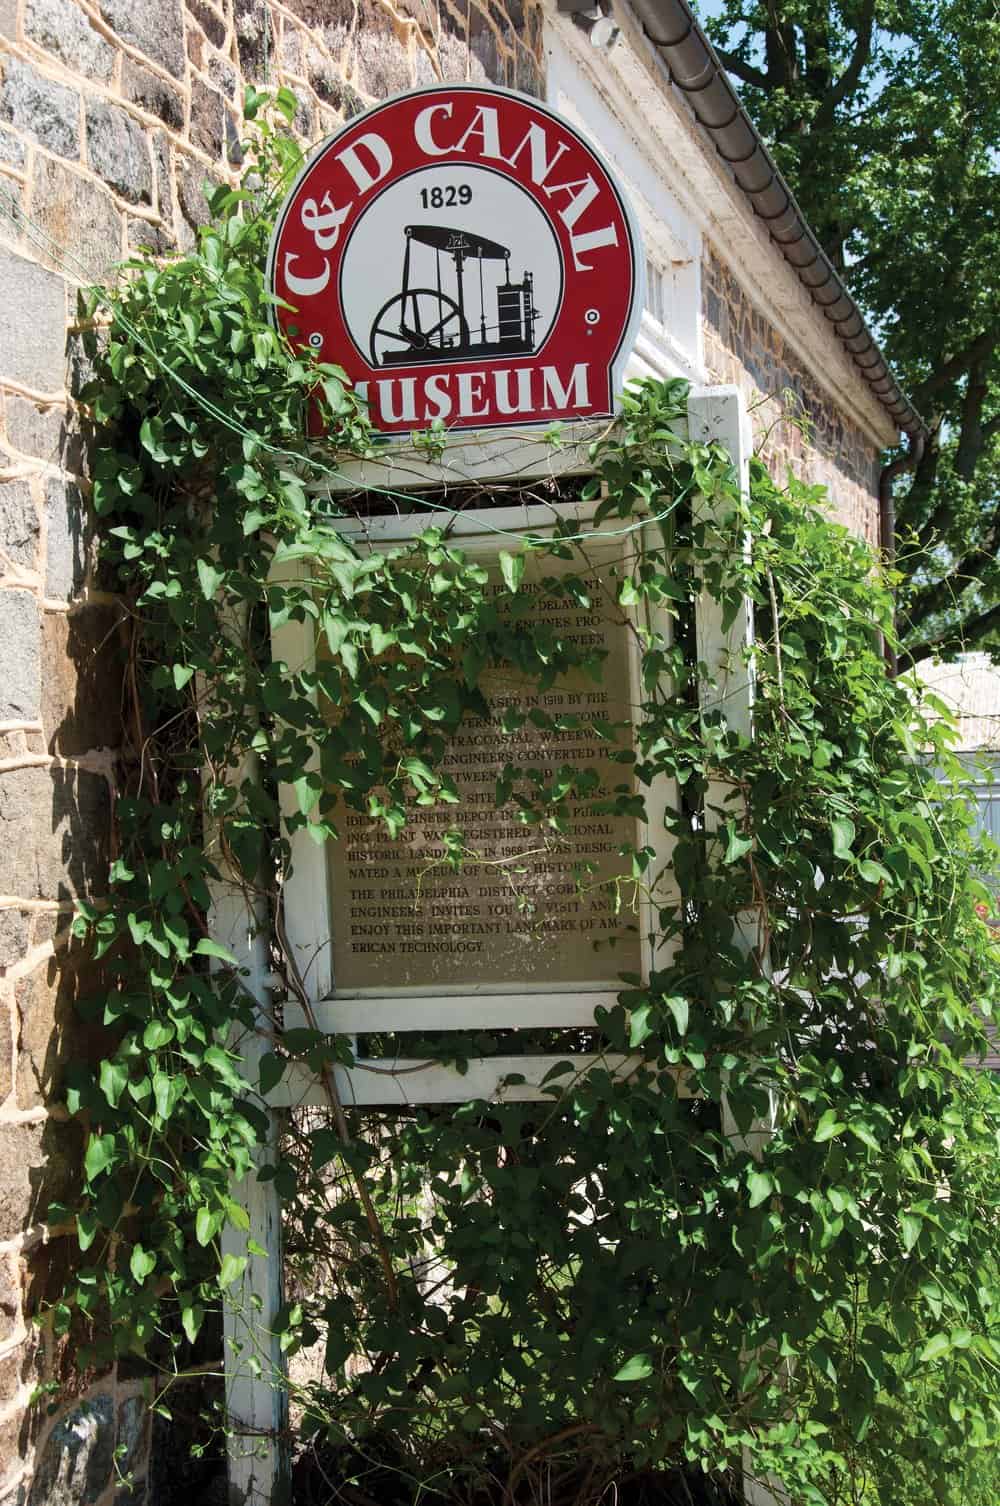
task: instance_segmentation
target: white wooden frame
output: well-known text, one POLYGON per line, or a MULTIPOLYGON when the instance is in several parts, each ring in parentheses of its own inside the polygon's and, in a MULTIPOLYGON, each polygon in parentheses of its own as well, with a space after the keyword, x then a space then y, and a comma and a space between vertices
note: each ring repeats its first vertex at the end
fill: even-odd
MULTIPOLYGON (((330 928, 330 881, 327 855, 302 828, 291 835, 291 871, 285 890, 285 927, 309 1001, 308 1011, 286 1006, 286 1022, 352 1036, 361 1032, 537 1027, 558 1028, 593 1026, 597 1007, 614 1008, 620 989, 575 983, 562 988, 521 986, 515 991, 496 987, 455 987, 335 993, 332 945, 323 945, 330 928)), ((337 1070, 338 1088, 345 1103, 371 1106, 426 1102, 455 1102, 477 1097, 535 1099, 550 1096, 540 1087, 546 1072, 568 1060, 578 1072, 600 1065, 618 1075, 632 1075, 642 1058, 612 1054, 586 1057, 567 1055, 476 1059, 462 1075, 451 1067, 410 1058, 358 1060, 353 1068, 337 1070), (522 1074, 528 1081, 511 1086, 504 1083, 510 1074, 522 1074)), ((588 524, 597 504, 562 504, 492 509, 460 515, 448 529, 452 540, 472 556, 491 557, 514 535, 547 533, 559 516, 588 524)), ((372 548, 388 548, 411 539, 435 522, 424 514, 344 521, 339 530, 372 548)), ((661 818, 670 793, 663 787, 647 805, 647 820, 637 824, 637 845, 655 847, 654 881, 669 873, 670 843, 661 818)), ((315 635, 310 625, 288 622, 274 634, 274 655, 294 668, 311 667, 315 635)), ((328 1101, 323 1082, 289 1071, 270 1100, 285 1106, 321 1106, 328 1101)), ((646 897, 638 904, 643 971, 651 965, 652 902, 646 897)), ((639 699, 638 658, 633 640, 629 645, 633 703, 639 699)), ((653 625, 669 636, 670 616, 661 612, 653 625)), ((282 792, 283 811, 297 810, 293 791, 282 792)), ((297 579, 304 578, 307 567, 296 566, 297 579)))
MULTIPOLYGON (((274 1182, 261 1182, 257 1172, 276 1157, 278 1122, 270 1113, 267 1137, 253 1151, 249 1173, 231 1188, 232 1199, 245 1208, 250 1231, 240 1230, 228 1219, 220 1235, 221 1252, 246 1261, 241 1275, 223 1295, 223 1327, 228 1476, 235 1498, 246 1506, 271 1506, 284 1466, 282 1438, 287 1421, 287 1391, 279 1382, 285 1366, 275 1322, 283 1300, 281 1210, 274 1182), (252 1239, 266 1254, 247 1253, 247 1239, 252 1239)), ((213 820, 205 818, 206 846, 221 875, 210 883, 211 905, 207 919, 211 936, 237 959, 243 987, 255 1005, 255 1029, 235 1028, 228 1045, 240 1055, 242 1073, 250 1083, 258 1082, 260 1058, 270 1047, 275 1027, 269 992, 268 915, 263 896, 248 894, 231 871, 213 820)), ((249 754, 227 777, 234 786, 256 778, 256 758, 249 754)), ((228 637, 241 640, 246 630, 246 612, 239 608, 223 626, 228 637)), ((209 962, 212 972, 228 972, 228 964, 214 958, 209 962)), ((201 714, 211 716, 210 699, 201 714)))
MULTIPOLYGON (((301 828, 291 835, 291 870, 285 890, 285 937, 307 1000, 306 1008, 286 1005, 286 1024, 310 1026, 349 1036, 370 1032, 542 1027, 565 1028, 592 1026, 596 1007, 613 1008, 619 989, 570 985, 564 989, 479 987, 336 992, 330 931, 330 880, 327 853, 301 828)), ((546 1097, 540 1083, 553 1064, 569 1060, 577 1071, 598 1065, 626 1077, 638 1070, 635 1056, 574 1057, 559 1056, 474 1059, 467 1072, 410 1058, 357 1060, 353 1068, 336 1068, 335 1082, 344 1103, 366 1106, 465 1101, 471 1098, 546 1097), (513 1073, 528 1079, 515 1085, 504 1082, 513 1073)), ((714 670, 700 692, 707 705, 720 697, 726 720, 749 730, 752 689, 744 652, 753 634, 748 611, 742 612, 724 635, 718 606, 706 593, 697 605, 698 657, 714 670)), ((450 538, 469 553, 489 556, 508 542, 510 534, 544 533, 558 516, 588 521, 594 505, 556 504, 495 509, 458 515, 449 525, 450 538)), ((730 451, 744 486, 748 461, 748 428, 740 395, 734 387, 692 394, 688 417, 692 437, 716 439, 730 451)), ((388 548, 410 539, 433 522, 423 514, 343 520, 341 531, 371 548, 388 548)), ((654 882, 661 885, 668 874, 671 842, 664 830, 663 811, 675 792, 663 785, 646 793, 647 820, 638 827, 638 844, 655 847, 654 882)), ((309 624, 287 622, 274 633, 273 654, 295 670, 312 666, 315 633, 309 624)), ((324 1106, 328 1101, 326 1086, 303 1069, 291 1069, 271 1096, 273 1106, 324 1106)), ((652 904, 648 898, 639 904, 644 973, 651 967, 652 904)), ((280 795, 285 816, 298 810, 293 790, 285 788, 280 795)), ((650 625, 669 635, 671 619, 663 612, 650 625)), ((283 578, 306 579, 307 567, 296 562, 283 578)), ((632 648, 634 701, 638 699, 637 655, 632 648)))
MULTIPOLYGON (((279 1379, 284 1364, 271 1323, 281 1299, 280 1211, 273 1183, 260 1183, 253 1174, 232 1190, 250 1217, 249 1236, 269 1253, 250 1260, 243 1283, 244 1309, 226 1304, 226 1406, 238 1432, 230 1448, 229 1475, 234 1499, 250 1506, 270 1506, 280 1478, 285 1397, 279 1379), (244 1340, 267 1352, 261 1373, 249 1364, 244 1340), (245 1434, 259 1435, 259 1449, 247 1451, 245 1434)), ((375 1062, 334 1069, 333 1077, 342 1102, 365 1104, 442 1103, 502 1097, 510 1101, 539 1098, 541 1079, 552 1066, 570 1059, 566 1056, 492 1058, 471 1063, 466 1075, 436 1065, 375 1062), (503 1083, 513 1073, 532 1079, 519 1085, 503 1083)), ((301 830, 292 837, 294 872, 286 892, 286 940, 313 1009, 331 997, 333 982, 325 853, 301 830)), ((705 593, 697 606, 698 655, 710 672, 700 690, 703 706, 718 705, 727 723, 751 735, 753 686, 747 651, 753 642, 752 617, 748 603, 725 634, 716 606, 705 593)), ((259 1004, 259 1030, 239 1041, 247 1076, 253 1081, 274 1027, 267 996, 266 947, 260 914, 248 914, 244 894, 225 880, 215 892, 211 919, 212 935, 234 952, 247 971, 246 983, 259 1004)), ((742 487, 746 487, 750 443, 748 422, 740 394, 732 387, 692 391, 687 419, 691 438, 719 441, 732 455, 742 487)), ((326 1091, 297 1063, 270 1101, 270 1107, 329 1103, 326 1091)), ((641 1056, 580 1056, 570 1066, 577 1073, 600 1065, 626 1080, 640 1068, 641 1056)), ((452 1029, 468 1005, 490 995, 459 993, 437 999, 437 1028, 452 1029)), ((295 666, 303 644, 290 624, 275 633, 274 654, 295 666)), ((510 1024, 538 1024, 538 998, 528 995, 519 1003, 510 1002, 510 1024)), ((584 995, 589 1013, 581 1020, 570 995, 562 996, 566 1013, 556 1024, 590 1024, 597 998, 584 995)), ((358 1030, 365 999, 337 1019, 332 1005, 330 1026, 358 1030)), ((281 791, 283 813, 296 809, 292 790, 281 791)), ((657 822, 662 805, 654 809, 647 794, 649 826, 657 822)), ((751 917, 743 926, 747 945, 755 944, 751 917)), ((231 1232, 227 1237, 235 1253, 243 1240, 231 1232)), ((413 997, 408 997, 406 1022, 412 1025, 413 997)), ((758 1487, 757 1499, 766 1503, 769 1492, 758 1487)), ((271 1141, 277 1137, 277 1114, 273 1114, 271 1141)), ((676 1091, 685 1094, 684 1078, 677 1079, 676 1091)), ((536 526, 525 515, 517 526, 536 526)), ((269 1155, 270 1145, 261 1148, 260 1160, 269 1155)), ((723 532, 731 520, 717 519, 723 532)))

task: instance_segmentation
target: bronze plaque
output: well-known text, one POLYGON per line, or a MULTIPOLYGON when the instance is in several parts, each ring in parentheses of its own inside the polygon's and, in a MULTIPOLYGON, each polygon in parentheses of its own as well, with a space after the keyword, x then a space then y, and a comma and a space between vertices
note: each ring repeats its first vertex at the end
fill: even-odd
POLYGON ((628 743, 627 731, 611 745, 586 724, 588 718, 630 723, 633 719, 628 627, 608 585, 593 569, 594 550, 587 546, 591 563, 528 554, 522 588, 532 602, 529 618, 552 620, 560 636, 607 651, 600 684, 580 670, 566 674, 544 693, 509 670, 486 670, 479 683, 496 719, 465 719, 452 740, 444 764, 460 795, 460 805, 411 806, 407 825, 393 841, 382 825, 355 811, 340 815, 341 839, 330 846, 335 993, 510 991, 586 987, 614 989, 622 972, 639 972, 641 950, 633 884, 617 883, 632 866, 618 851, 624 843, 638 844, 636 819, 595 813, 594 804, 617 787, 631 787, 631 767, 610 760, 608 753, 628 743), (561 835, 518 821, 516 805, 495 806, 495 782, 507 763, 518 767, 594 769, 601 781, 593 799, 571 803, 569 829, 561 835), (504 735, 498 722, 505 706, 581 718, 581 726, 554 732, 527 723, 512 735, 504 735), (541 594, 539 580, 565 571, 587 578, 590 607, 541 594), (444 863, 443 832, 460 829, 468 855, 460 872, 444 863))

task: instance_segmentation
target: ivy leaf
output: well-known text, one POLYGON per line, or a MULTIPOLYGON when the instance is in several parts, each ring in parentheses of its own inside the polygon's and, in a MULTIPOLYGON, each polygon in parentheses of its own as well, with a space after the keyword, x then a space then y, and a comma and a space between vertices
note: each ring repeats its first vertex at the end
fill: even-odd
POLYGON ((511 594, 517 592, 524 574, 525 560, 523 555, 513 555, 505 551, 499 551, 499 564, 504 582, 511 594))
POLYGON ((99 1079, 101 1089, 112 1108, 116 1108, 119 1100, 127 1085, 129 1075, 127 1066, 121 1062, 109 1060, 105 1060, 101 1063, 99 1079))
POLYGON ((112 1164, 115 1157, 115 1138, 112 1134, 91 1135, 84 1158, 84 1167, 87 1178, 92 1181, 112 1164))
POLYGON ((190 1343, 194 1345, 203 1322, 205 1313, 204 1307, 200 1304, 182 1299, 181 1308, 181 1321, 183 1330, 190 1343))
POLYGON ((652 1026, 648 1020, 653 1006, 649 1003, 644 1003, 631 1011, 629 1029, 629 1044, 634 1047, 642 1044, 652 1032, 652 1026))
POLYGON ((224 572, 219 570, 212 562, 200 557, 197 562, 197 571, 202 595, 207 602, 215 597, 219 585, 224 578, 224 572))
POLYGON ((852 847, 856 834, 855 824, 849 818, 835 818, 831 824, 834 855, 845 862, 851 862, 854 856, 852 847))
POLYGON ((207 1246, 213 1238, 218 1228, 218 1216, 212 1210, 202 1205, 197 1211, 195 1221, 195 1233, 198 1243, 203 1247, 207 1246))
POLYGON ((175 1101, 175 1079, 163 1072, 155 1072, 152 1078, 152 1084, 157 1115, 162 1119, 168 1119, 172 1113, 175 1101))
POLYGON ((157 1261, 155 1252, 146 1252, 141 1244, 136 1244, 133 1248, 130 1259, 130 1269, 134 1279, 141 1285, 156 1267, 157 1261))
POLYGON ((250 536, 257 532, 269 521, 268 515, 256 508, 249 508, 243 516, 242 525, 244 536, 250 536))
POLYGON ((753 839, 739 834, 734 821, 729 819, 726 828, 728 835, 728 842, 723 861, 728 865, 743 857, 753 846, 753 839))
POLYGON ((908 1252, 912 1250, 922 1232, 923 1220, 920 1216, 911 1212, 902 1214, 900 1222, 904 1250, 908 1252))
POLYGON ((647 1353, 633 1355, 619 1370, 613 1377, 614 1381, 624 1383, 645 1379, 653 1373, 654 1367, 651 1356, 647 1353))
POLYGON ((375 656, 380 656, 397 642, 397 636, 394 632, 385 630, 378 624, 374 624, 371 629, 370 637, 372 652, 375 656))
POLYGON ((814 1137, 815 1143, 823 1143, 832 1139, 841 1134, 847 1127, 846 1123, 838 1119, 836 1112, 832 1109, 828 1109, 822 1115, 815 1131, 814 1137))
POLYGON ((99 1221, 95 1212, 91 1210, 82 1210, 77 1214, 76 1222, 78 1241, 80 1250, 84 1252, 90 1248, 93 1243, 99 1228, 99 1221))
POLYGON ((929 1363, 939 1358, 951 1349, 951 1341, 949 1335, 943 1332, 938 1332, 927 1341, 921 1353, 920 1358, 922 1362, 929 1363))
POLYGON ((322 1126, 311 1134, 311 1163, 314 1171, 319 1171, 338 1156, 343 1151, 343 1144, 336 1132, 322 1126))
POLYGON ((175 1027, 159 1020, 152 1020, 146 1026, 143 1033, 143 1047, 149 1051, 156 1051, 173 1040, 175 1033, 175 1027))
POLYGON ((161 463, 169 460, 169 453, 163 446, 162 440, 164 427, 161 419, 157 417, 147 417, 140 426, 140 441, 143 447, 154 461, 161 463))
POLYGON ((239 966, 236 957, 227 949, 209 938, 200 938, 194 949, 195 954, 217 958, 233 966, 239 966))
POLYGON ((664 1001, 674 1020, 677 1031, 680 1036, 684 1036, 687 1032, 689 1020, 689 1000, 684 996, 668 996, 664 1001))
POLYGON ((748 1184, 750 1193, 749 1206, 752 1209, 761 1205, 770 1198, 775 1189, 775 1184, 771 1175, 767 1172, 759 1170, 751 1170, 748 1176, 748 1184))
POLYGON ((206 1048, 203 1054, 203 1060, 206 1065, 212 1067, 230 1088, 236 1088, 240 1085, 233 1060, 227 1052, 215 1044, 206 1048))
POLYGON ((231 1199, 226 1199, 226 1212, 229 1222, 238 1229, 244 1232, 248 1232, 250 1227, 250 1218, 246 1209, 239 1203, 231 1199))
POLYGON ((282 1057, 273 1052, 269 1052, 262 1055, 259 1066, 259 1089, 261 1096, 266 1097, 277 1085, 280 1081, 288 1064, 287 1058, 282 1057))
POLYGON ((848 1126, 851 1133, 869 1148, 876 1152, 880 1150, 880 1145, 868 1124, 862 1120, 852 1120, 848 1126))
POLYGON ((175 663, 172 667, 172 675, 175 688, 178 692, 182 691, 193 677, 196 671, 193 667, 186 665, 175 663))
POLYGON ((225 1290, 241 1277, 247 1265, 247 1258, 236 1256, 227 1252, 222 1261, 218 1281, 220 1289, 225 1290))
POLYGON ((299 808, 302 814, 308 815, 317 803, 322 792, 322 783, 316 774, 308 773, 292 781, 296 795, 299 808))

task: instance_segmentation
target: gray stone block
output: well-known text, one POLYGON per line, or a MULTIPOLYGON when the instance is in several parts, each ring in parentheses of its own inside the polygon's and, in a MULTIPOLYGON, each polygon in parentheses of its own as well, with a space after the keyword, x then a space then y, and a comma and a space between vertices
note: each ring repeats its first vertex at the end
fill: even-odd
POLYGON ((4 291, 4 315, 0 322, 0 375, 42 392, 61 390, 65 379, 66 303, 65 283, 59 276, 8 250, 0 248, 0 286, 4 291))
POLYGON ((167 125, 177 130, 183 128, 184 112, 182 98, 178 90, 157 75, 130 59, 124 58, 122 73, 122 90, 124 97, 148 112, 157 116, 167 125))
POLYGON ((43 614, 41 637, 42 690, 41 713, 46 748, 67 758, 97 749, 119 749, 124 737, 121 714, 125 640, 122 610, 109 604, 83 604, 69 613, 49 612, 43 614))
POLYGON ((81 492, 75 484, 63 478, 49 478, 46 483, 47 548, 45 594, 50 599, 69 600, 81 591, 85 579, 88 542, 88 514, 81 492))
POLYGON ((271 15, 265 0, 234 0, 233 8, 239 63, 245 77, 259 77, 266 56, 274 56, 277 50, 277 40, 271 15))
POLYGON ((210 5, 202 0, 186 0, 188 12, 198 24, 214 47, 221 47, 225 41, 226 33, 226 26, 224 21, 214 10, 210 5))
POLYGON ((143 129, 118 107, 101 102, 87 103, 87 149, 89 162, 94 171, 122 196, 133 202, 152 203, 152 171, 148 144, 143 129))
MULTIPOLYGON (((38 719, 40 711, 40 666, 41 644, 39 603, 29 592, 18 590, 0 591, 0 642, 3 646, 4 671, 0 679, 0 721, 32 721, 38 719)), ((3 889, 5 893, 16 893, 11 889, 3 889)))
POLYGON ((238 97, 240 80, 235 68, 224 58, 218 54, 212 54, 208 61, 208 73, 213 83, 231 100, 235 101, 238 97))
POLYGON ((79 769, 28 767, 0 774, 0 893, 31 899, 68 901, 81 896, 103 894, 107 889, 110 795, 106 779, 79 769))
POLYGON ((26 63, 9 56, 4 62, 3 84, 0 88, 0 118, 28 134, 41 145, 57 155, 74 158, 79 156, 80 97, 78 93, 41 75, 26 63))
POLYGON ((20 453, 55 464, 58 460, 63 446, 63 434, 66 417, 65 410, 61 405, 43 407, 9 393, 6 399, 6 428, 8 443, 20 453))
POLYGON ((195 163, 178 172, 178 197, 184 218, 193 229, 208 224, 211 216, 205 194, 206 184, 210 192, 216 185, 218 180, 199 163, 195 163))
POLYGON ((30 912, 17 909, 1 909, 0 914, 0 968, 7 968, 24 956, 28 947, 31 916, 30 912))
POLYGON ((42 1145, 44 1128, 39 1124, 0 1125, 0 1239, 9 1240, 32 1221, 32 1216, 44 1214, 33 1191, 33 1184, 39 1183, 45 1155, 42 1145))
POLYGON ((79 943, 71 955, 64 950, 14 985, 18 1026, 18 1050, 16 1068, 16 1101, 20 1109, 38 1108, 64 1096, 64 1069, 69 1061, 96 1061, 107 1047, 107 1038, 102 1036, 100 1027, 84 1021, 77 1007, 81 999, 106 991, 108 980, 98 967, 81 960, 79 943))
MULTIPOLYGON (((18 1329, 21 1313, 21 1299, 20 1284, 15 1275, 13 1262, 7 1255, 0 1255, 0 1342, 7 1342, 18 1329)), ((18 1355, 18 1372, 23 1362, 23 1355, 18 1355)))
POLYGON ((113 70, 115 53, 109 43, 92 28, 83 12, 72 0, 26 0, 24 19, 24 36, 60 59, 75 71, 100 80, 109 79, 113 70))
POLYGON ((221 95, 196 78, 192 81, 191 102, 190 135, 191 142, 213 159, 218 159, 221 152, 224 128, 224 109, 221 95))
POLYGON ((25 148, 22 140, 11 132, 5 129, 0 129, 0 162, 15 168, 23 168, 25 160, 25 148))
POLYGON ((169 167, 169 151, 168 140, 164 132, 156 131, 152 136, 153 157, 156 174, 157 192, 157 212, 168 227, 173 224, 173 203, 169 167))
POLYGON ((23 477, 0 484, 0 553, 13 563, 32 570, 36 568, 40 525, 37 508, 33 499, 29 481, 23 477))
POLYGON ((114 1406, 110 1395, 100 1394, 81 1403, 57 1422, 41 1450, 29 1498, 29 1506, 93 1506, 111 1483, 115 1449, 114 1406))
POLYGON ((17 0, 0 0, 0 37, 10 40, 15 40, 17 9, 17 0))
POLYGON ((111 195, 83 175, 51 159, 38 157, 35 166, 32 199, 32 217, 57 245, 66 247, 73 274, 96 280, 104 276, 122 257, 121 213, 111 195))
POLYGON ((135 46, 175 77, 181 77, 184 69, 185 55, 183 23, 180 0, 101 0, 101 11, 108 24, 127 42, 135 46))
POLYGON ((137 218, 128 221, 128 251, 143 254, 150 253, 155 256, 162 256, 175 247, 172 234, 162 227, 137 218))
MULTIPOLYGON (((9 1007, 4 1001, 0 1006, 0 1102, 4 1102, 9 1098, 14 1086, 14 1077, 12 1067, 14 1056, 14 1038, 13 1021, 9 1007)), ((0 1324, 3 1317, 3 1297, 0 1291, 0 1324)), ((5 1336, 0 1328, 0 1343, 5 1336)))

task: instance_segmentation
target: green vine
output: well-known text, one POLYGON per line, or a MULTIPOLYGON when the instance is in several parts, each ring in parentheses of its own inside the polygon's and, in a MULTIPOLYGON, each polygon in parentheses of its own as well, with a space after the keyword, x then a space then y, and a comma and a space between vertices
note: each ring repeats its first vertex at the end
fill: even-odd
MULTIPOLYGON (((864 546, 827 520, 820 489, 777 484, 755 463, 750 499, 741 498, 724 453, 677 438, 685 384, 645 382, 625 396, 620 420, 593 451, 595 526, 612 520, 637 546, 609 587, 639 628, 644 693, 634 746, 605 808, 626 811, 665 785, 681 793, 667 813, 676 894, 656 900, 656 966, 646 983, 633 977, 587 1038, 591 1049, 640 1052, 645 1066, 626 1084, 608 1070, 554 1081, 549 1104, 471 1103, 453 1111, 298 1116, 269 1168, 285 1201, 291 1299, 278 1318, 286 1351, 323 1341, 326 1375, 297 1392, 302 1437, 331 1450, 345 1477, 388 1469, 402 1500, 433 1494, 516 1503, 543 1498, 596 1504, 611 1482, 680 1469, 728 1480, 773 1472, 801 1503, 880 1501, 921 1434, 919 1500, 961 1501, 969 1450, 995 1445, 1000 1418, 997 1223, 1000 1105, 992 1082, 961 1065, 980 1050, 997 983, 960 766, 912 689, 882 672, 892 587, 864 546), (757 609, 755 736, 749 741, 699 704, 692 604, 705 591, 733 615, 746 596, 757 609)), ((526 551, 577 558, 569 528, 506 549, 503 592, 447 536, 448 507, 414 544, 365 555, 338 534, 320 488, 335 455, 371 453, 375 440, 341 370, 288 351, 270 323, 262 270, 275 207, 298 156, 273 120, 295 102, 252 95, 245 186, 216 189, 195 250, 162 263, 137 262, 88 308, 95 379, 84 394, 97 434, 93 497, 107 561, 129 610, 131 754, 115 806, 117 852, 107 903, 82 909, 76 928, 106 965, 110 986, 87 1006, 118 1042, 98 1067, 73 1067, 67 1104, 88 1130, 79 1202, 50 1210, 53 1224, 75 1223, 82 1260, 54 1314, 64 1329, 83 1315, 98 1359, 135 1351, 181 1371, 207 1318, 235 1288, 246 1260, 219 1248, 224 1225, 246 1223, 233 1191, 267 1132, 260 1099, 299 1057, 316 1073, 352 1058, 346 1041, 298 1029, 269 1040, 258 1083, 243 1080, 232 1032, 255 1029, 253 1004, 206 924, 213 882, 230 869, 270 916, 279 1004, 302 993, 280 921, 292 832, 335 843, 346 809, 366 812, 396 836, 412 802, 455 803, 443 755, 463 717, 491 715, 479 683, 488 668, 506 664, 543 689, 567 669, 602 666, 552 628, 533 627, 518 590, 526 551), (288 619, 306 623, 321 646, 313 668, 273 660, 269 632, 288 619), (322 446, 302 442, 310 406, 329 434, 322 446), (281 826, 278 788, 294 789, 298 810, 281 826)), ((497 798, 530 828, 558 834, 592 786, 521 769, 514 758, 497 798)), ((658 895, 646 850, 623 850, 622 879, 658 895)), ((584 592, 583 571, 550 577, 552 596, 584 592)), ((464 861, 458 826, 447 834, 448 861, 464 861)), ((376 493, 355 500, 369 510, 400 502, 376 493)))

